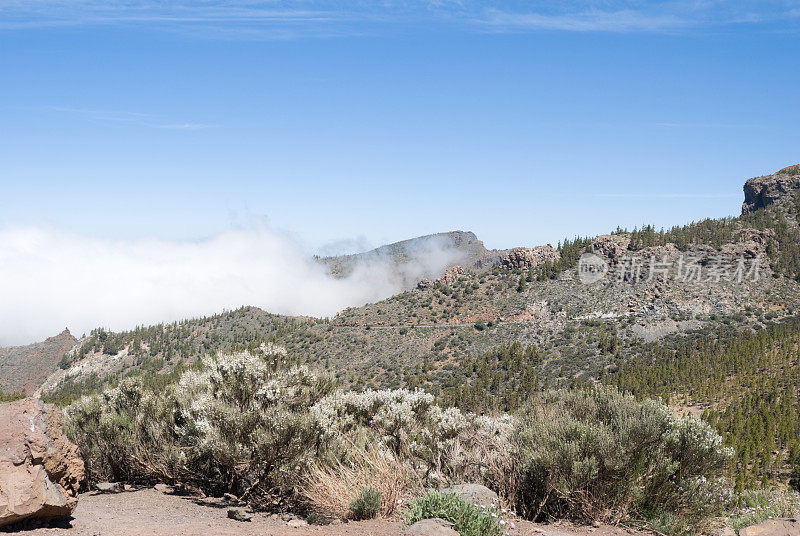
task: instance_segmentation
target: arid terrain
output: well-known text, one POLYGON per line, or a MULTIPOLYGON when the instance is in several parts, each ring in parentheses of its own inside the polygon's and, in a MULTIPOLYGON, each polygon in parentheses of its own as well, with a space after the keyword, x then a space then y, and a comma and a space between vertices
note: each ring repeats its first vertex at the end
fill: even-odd
MULTIPOLYGON (((69 526, 33 529, 24 533, 31 536, 97 536, 104 535, 125 536, 196 536, 201 534, 215 536, 401 536, 405 527, 400 521, 382 520, 291 527, 278 516, 255 514, 250 522, 241 522, 228 519, 226 515, 227 504, 220 500, 183 497, 161 493, 152 489, 142 489, 115 494, 87 493, 80 495, 79 505, 69 526)), ((509 536, 617 536, 646 534, 618 527, 583 527, 565 523, 542 525, 519 521, 514 528, 508 531, 509 536)))

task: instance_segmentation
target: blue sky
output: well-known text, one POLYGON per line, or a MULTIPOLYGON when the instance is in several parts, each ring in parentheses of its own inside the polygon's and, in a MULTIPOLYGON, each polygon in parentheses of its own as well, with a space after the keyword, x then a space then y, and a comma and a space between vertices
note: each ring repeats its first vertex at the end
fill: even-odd
POLYGON ((41 226, 100 239, 196 240, 257 219, 296 238, 309 252, 351 250, 438 231, 469 229, 495 248, 554 242, 566 235, 604 233, 619 225, 674 225, 701 218, 738 214, 744 180, 800 161, 800 1, 532 2, 415 1, 353 2, 206 1, 200 2, 0 0, 0 227, 41 226))

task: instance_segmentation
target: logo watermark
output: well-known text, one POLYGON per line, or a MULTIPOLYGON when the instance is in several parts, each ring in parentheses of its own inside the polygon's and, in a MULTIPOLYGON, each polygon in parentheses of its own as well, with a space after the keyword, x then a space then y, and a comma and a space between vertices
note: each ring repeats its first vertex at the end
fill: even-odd
POLYGON ((762 260, 761 255, 751 258, 733 258, 720 255, 711 258, 686 255, 681 255, 672 260, 666 256, 661 257, 625 256, 620 258, 618 262, 609 264, 605 258, 592 253, 584 253, 580 258, 578 264, 578 278, 584 284, 590 284, 608 277, 619 282, 650 282, 658 279, 680 281, 687 283, 713 283, 730 282, 734 283, 755 282, 759 280, 762 260))
POLYGON ((581 282, 585 284, 591 284, 604 278, 609 270, 609 266, 603 258, 593 253, 585 253, 581 255, 578 264, 578 276, 581 282))

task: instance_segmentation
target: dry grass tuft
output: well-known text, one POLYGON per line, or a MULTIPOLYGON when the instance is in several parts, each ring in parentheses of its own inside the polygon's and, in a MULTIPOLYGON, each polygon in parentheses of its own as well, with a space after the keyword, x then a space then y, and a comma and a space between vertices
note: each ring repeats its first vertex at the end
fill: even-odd
POLYGON ((390 453, 377 447, 363 448, 353 445, 347 459, 332 466, 316 462, 311 468, 302 488, 302 493, 310 502, 315 513, 323 517, 344 519, 350 517, 350 504, 364 488, 371 488, 381 492, 381 517, 392 517, 396 515, 401 505, 400 501, 414 495, 421 488, 414 481, 405 463, 399 461, 390 453))

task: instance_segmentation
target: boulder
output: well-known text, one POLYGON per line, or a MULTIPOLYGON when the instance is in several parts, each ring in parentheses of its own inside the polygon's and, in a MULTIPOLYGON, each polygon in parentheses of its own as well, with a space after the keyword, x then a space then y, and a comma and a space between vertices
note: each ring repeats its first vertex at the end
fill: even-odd
POLYGON ((235 507, 227 510, 227 517, 234 520, 244 522, 248 522, 252 520, 252 516, 245 508, 235 507))
POLYGON ((102 493, 119 493, 124 492, 125 488, 123 484, 118 482, 108 483, 110 482, 100 482, 95 485, 96 490, 102 493))
POLYGON ((800 523, 795 519, 772 519, 759 524, 739 530, 739 536, 800 536, 800 523))
POLYGON ((159 483, 154 486, 155 490, 161 493, 168 494, 172 494, 174 493, 174 489, 173 487, 163 483, 159 483))
POLYGON ((293 519, 287 522, 287 526, 293 528, 300 528, 308 526, 308 522, 304 520, 300 519, 293 519))
POLYGON ((49 521, 69 518, 77 504, 79 486, 84 477, 84 465, 78 454, 78 448, 63 435, 61 416, 57 409, 38 400, 29 398, 10 403, 0 404, 0 527, 29 520, 49 521))
POLYGON ((497 506, 499 501, 497 493, 482 485, 478 484, 460 484, 442 490, 443 493, 451 493, 456 495, 466 501, 477 505, 492 506, 497 506))
POLYGON ((460 534, 454 530, 451 523, 443 519, 437 518, 418 521, 406 529, 404 533, 405 536, 457 536, 460 534))

